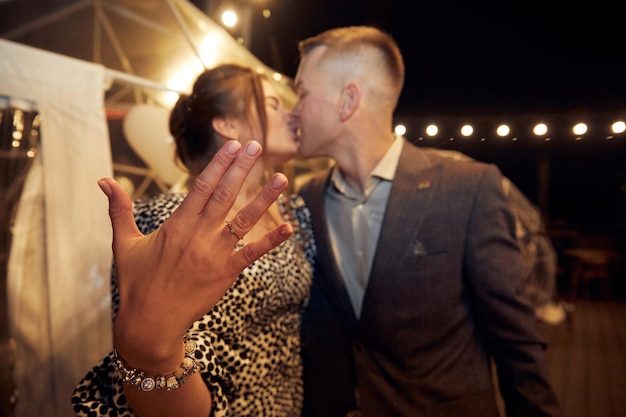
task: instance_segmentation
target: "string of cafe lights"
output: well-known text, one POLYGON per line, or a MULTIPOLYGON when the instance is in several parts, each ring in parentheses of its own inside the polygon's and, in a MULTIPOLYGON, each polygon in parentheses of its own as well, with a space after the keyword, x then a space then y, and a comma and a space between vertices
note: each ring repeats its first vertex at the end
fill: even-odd
POLYGON ((503 121, 495 122, 495 117, 478 117, 473 121, 467 121, 467 118, 453 117, 443 117, 437 122, 436 118, 417 120, 413 119, 401 120, 395 125, 395 134, 401 136, 409 136, 414 140, 421 142, 444 139, 449 141, 464 140, 476 140, 480 142, 500 141, 511 141, 528 140, 549 142, 557 139, 561 142, 568 141, 626 139, 626 118, 602 115, 589 117, 586 122, 584 118, 577 119, 569 117, 558 120, 553 117, 551 121, 542 120, 538 118, 534 121, 529 118, 507 122, 503 121))

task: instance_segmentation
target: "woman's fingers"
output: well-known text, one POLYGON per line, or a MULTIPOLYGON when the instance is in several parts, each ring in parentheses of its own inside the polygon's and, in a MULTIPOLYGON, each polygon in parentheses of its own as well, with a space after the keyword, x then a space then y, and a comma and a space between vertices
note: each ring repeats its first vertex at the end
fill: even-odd
MULTIPOLYGON (((232 206, 240 189, 256 161, 260 157, 262 150, 261 145, 255 141, 249 141, 244 146, 242 150, 233 161, 227 172, 213 193, 205 208, 205 212, 210 215, 215 214, 226 215, 232 206)), ((197 179, 202 180, 202 175, 197 179)), ((256 222, 258 218, 253 221, 256 222)))
POLYGON ((240 190, 250 171, 261 154, 262 149, 260 144, 255 141, 248 141, 242 149, 241 144, 232 140, 223 146, 196 179, 187 197, 177 211, 181 217, 193 218, 201 213, 206 222, 222 221, 232 206, 240 190))
MULTIPOLYGON (((242 148, 241 144, 236 141, 228 141, 217 153, 198 176, 195 181, 190 191, 181 205, 176 211, 180 211, 183 216, 193 218, 204 211, 208 203, 213 200, 214 194, 226 176, 231 175, 230 170, 237 159, 243 159, 247 168, 244 175, 238 177, 239 181, 230 183, 233 188, 224 190, 231 198, 222 198, 225 211, 220 214, 224 216, 228 211, 241 187, 249 171, 258 157, 258 155, 253 159, 246 157, 245 153, 241 152, 242 148)), ((239 166, 243 163, 239 161, 239 166)))
MULTIPOLYGON (((228 222, 226 226, 226 235, 235 234, 237 238, 241 238, 252 229, 252 228, 268 209, 271 205, 286 188, 289 182, 283 173, 275 173, 268 182, 252 201, 251 201, 232 218, 228 222)), ((279 245, 285 240, 290 237, 293 232, 291 225, 284 223, 267 233, 259 240, 246 244, 244 248, 234 253, 232 257, 234 261, 228 265, 229 272, 238 274, 241 270, 275 247, 279 245)))
POLYGON ((226 271, 230 275, 238 274, 246 267, 271 250, 279 245, 290 237, 293 233, 293 228, 290 224, 286 223, 279 226, 267 233, 261 238, 253 242, 247 244, 231 255, 232 261, 227 264, 226 271))
POLYGON ((255 198, 251 201, 232 218, 228 220, 230 224, 229 230, 231 226, 240 238, 247 234, 273 203, 286 188, 288 185, 288 180, 284 174, 280 173, 276 173, 269 180, 255 198))

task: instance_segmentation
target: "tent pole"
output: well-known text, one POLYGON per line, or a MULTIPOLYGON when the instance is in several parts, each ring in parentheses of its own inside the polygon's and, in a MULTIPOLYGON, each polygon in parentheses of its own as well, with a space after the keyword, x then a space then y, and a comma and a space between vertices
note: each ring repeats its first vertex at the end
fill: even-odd
POLYGON ((169 91, 181 94, 182 92, 172 89, 162 84, 137 76, 119 71, 106 68, 106 74, 108 78, 108 83, 110 84, 114 81, 119 81, 134 86, 138 86, 155 90, 160 91, 169 91))
POLYGON ((188 28, 184 22, 180 13, 180 12, 173 3, 172 0, 166 0, 176 20, 188 43, 193 50, 200 61, 205 71, 207 68, 202 58, 202 56, 197 48, 190 35, 188 28))

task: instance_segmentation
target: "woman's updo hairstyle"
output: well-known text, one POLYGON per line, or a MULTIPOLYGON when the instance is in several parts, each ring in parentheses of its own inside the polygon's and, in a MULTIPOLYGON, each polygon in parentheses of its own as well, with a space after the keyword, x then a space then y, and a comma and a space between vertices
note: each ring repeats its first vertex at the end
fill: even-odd
POLYGON ((262 84, 262 76, 249 68, 235 64, 224 64, 202 72, 195 81, 191 95, 181 95, 170 114, 169 129, 174 138, 176 146, 176 157, 187 169, 192 176, 198 175, 222 146, 230 138, 224 138, 213 129, 212 122, 215 117, 246 118, 251 118, 252 105, 256 106, 264 139, 267 132, 267 125, 262 84))

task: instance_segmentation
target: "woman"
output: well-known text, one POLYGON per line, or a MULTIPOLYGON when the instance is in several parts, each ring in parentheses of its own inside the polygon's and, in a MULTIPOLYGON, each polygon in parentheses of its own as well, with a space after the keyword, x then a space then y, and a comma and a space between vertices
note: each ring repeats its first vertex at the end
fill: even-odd
MULTIPOLYGON (((186 333, 183 353, 164 366, 160 348, 164 334, 171 335, 171 316, 195 307, 184 303, 174 306, 168 305, 168 294, 154 289, 151 282, 142 283, 141 292, 133 298, 123 294, 125 282, 114 282, 114 350, 79 383, 71 399, 77 416, 158 416, 162 415, 237 416, 299 416, 302 403, 302 366, 300 356, 300 311, 309 292, 312 274, 311 262, 315 251, 308 211, 297 196, 280 197, 254 227, 243 236, 228 222, 230 233, 238 240, 237 249, 257 239, 286 220, 293 226, 293 235, 279 246, 248 266, 213 308, 193 323, 186 333), (164 327, 144 329, 135 323, 154 315, 164 327), (134 325, 133 332, 121 330, 134 325)), ((243 205, 258 193, 273 168, 286 162, 296 155, 295 133, 289 124, 289 115, 271 84, 250 69, 228 63, 206 71, 196 79, 191 96, 182 96, 171 113, 170 128, 176 142, 177 156, 193 177, 199 174, 219 149, 229 140, 239 141, 243 147, 254 138, 264 146, 263 155, 256 163, 236 199, 228 218, 232 219, 243 205)), ((133 208, 136 222, 142 233, 147 234, 158 228, 181 203, 185 196, 178 194, 164 194, 136 203, 133 208)), ((181 290, 177 283, 172 283, 171 291, 181 290)))

